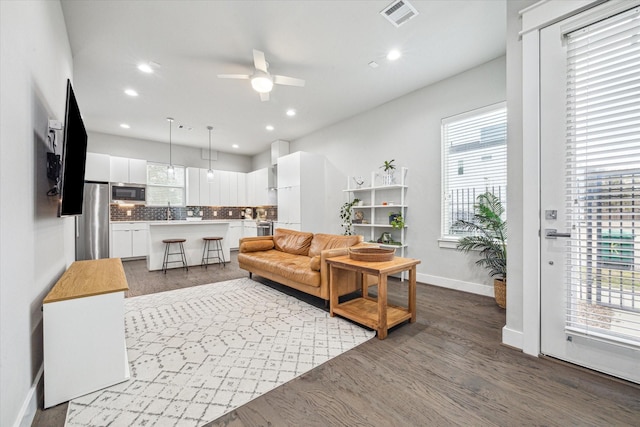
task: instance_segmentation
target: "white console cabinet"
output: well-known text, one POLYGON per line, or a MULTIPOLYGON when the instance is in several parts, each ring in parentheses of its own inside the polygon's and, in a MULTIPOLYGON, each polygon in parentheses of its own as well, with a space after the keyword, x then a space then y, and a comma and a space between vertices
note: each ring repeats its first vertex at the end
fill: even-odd
POLYGON ((124 314, 124 294, 128 287, 121 260, 111 258, 74 262, 55 285, 43 301, 44 381, 44 407, 47 408, 126 380, 130 377, 125 339, 124 314))

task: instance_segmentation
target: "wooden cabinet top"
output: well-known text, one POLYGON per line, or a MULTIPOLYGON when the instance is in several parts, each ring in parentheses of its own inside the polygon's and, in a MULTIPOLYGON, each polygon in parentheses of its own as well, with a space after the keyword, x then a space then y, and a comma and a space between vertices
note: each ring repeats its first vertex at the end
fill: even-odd
POLYGON ((54 286, 42 303, 49 303, 72 299, 92 296, 128 290, 128 285, 120 257, 96 260, 76 261, 71 265, 54 286))

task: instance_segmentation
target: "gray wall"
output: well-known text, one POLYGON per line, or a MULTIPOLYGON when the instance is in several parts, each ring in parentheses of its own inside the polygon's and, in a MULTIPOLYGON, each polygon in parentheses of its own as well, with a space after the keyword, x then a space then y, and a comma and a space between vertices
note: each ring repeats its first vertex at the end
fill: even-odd
MULTIPOLYGON (((108 134, 93 132, 88 132, 88 151, 116 156, 134 158, 163 163, 169 163, 169 146, 166 141, 162 142, 124 137, 108 134)), ((189 167, 209 168, 208 152, 206 151, 203 159, 202 149, 172 144, 171 155, 173 164, 189 167)), ((252 172, 252 157, 220 152, 213 152, 211 165, 212 169, 240 172, 252 172)))
MULTIPOLYGON (((418 267, 419 281, 485 294, 493 295, 492 282, 484 270, 477 268, 472 257, 439 246, 441 223, 441 122, 443 118, 506 100, 506 57, 501 57, 480 66, 409 94, 367 112, 291 142, 291 152, 305 151, 323 154, 341 177, 342 188, 346 188, 346 176, 363 175, 370 184, 371 171, 378 171, 384 160, 395 159, 395 165, 409 167, 407 199, 409 207, 406 214, 408 255, 423 260, 418 267)), ((326 217, 335 217, 334 226, 329 232, 340 232, 338 212, 347 195, 335 187, 330 194, 326 194, 327 206, 326 217)))
MULTIPOLYGON (((29 425, 36 409, 36 383, 40 374, 43 360, 42 339, 42 301, 52 286, 74 259, 73 218, 57 218, 57 199, 45 195, 51 186, 46 177, 46 153, 50 147, 47 138, 48 119, 64 120, 66 79, 72 77, 72 56, 60 3, 56 1, 0 1, 0 85, 2 92, 0 103, 0 220, 0 426, 29 425)), ((59 133, 57 152, 61 149, 61 137, 59 133)))

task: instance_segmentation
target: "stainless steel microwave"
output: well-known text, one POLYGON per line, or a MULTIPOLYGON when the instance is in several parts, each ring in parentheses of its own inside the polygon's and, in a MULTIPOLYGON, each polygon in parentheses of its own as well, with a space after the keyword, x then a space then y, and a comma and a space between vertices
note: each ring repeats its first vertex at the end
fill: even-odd
POLYGON ((111 185, 111 199, 112 203, 129 203, 142 204, 146 203, 146 185, 128 184, 114 184, 111 185))

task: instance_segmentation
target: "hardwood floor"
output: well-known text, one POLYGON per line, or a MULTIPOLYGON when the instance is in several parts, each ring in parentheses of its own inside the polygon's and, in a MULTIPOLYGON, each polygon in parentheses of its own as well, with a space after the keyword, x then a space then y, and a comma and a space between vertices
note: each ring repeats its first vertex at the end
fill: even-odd
MULTIPOLYGON (((498 308, 493 299, 418 283, 417 289, 417 323, 401 325, 391 330, 384 341, 373 339, 206 425, 239 427, 260 426, 429 426, 465 425, 484 426, 541 425, 552 426, 640 426, 640 387, 580 368, 545 358, 530 357, 517 350, 501 345, 501 329, 505 322, 505 311, 498 308)), ((235 256, 227 267, 191 268, 188 273, 177 269, 165 275, 146 272, 146 265, 141 261, 125 262, 125 268, 131 296, 247 276, 246 272, 239 270, 235 256)), ((67 404, 38 412, 32 426, 63 427, 67 404)), ((406 283, 390 280, 389 301, 404 306, 406 299, 406 283)), ((297 296, 317 306, 324 307, 324 302, 264 280, 268 285, 297 296)))

